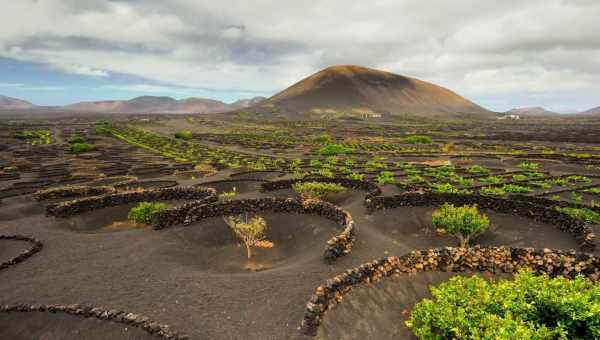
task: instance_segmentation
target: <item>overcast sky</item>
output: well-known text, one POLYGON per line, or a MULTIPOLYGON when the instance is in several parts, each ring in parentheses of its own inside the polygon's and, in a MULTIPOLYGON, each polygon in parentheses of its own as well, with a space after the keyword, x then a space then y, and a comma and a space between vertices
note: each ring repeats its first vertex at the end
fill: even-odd
POLYGON ((179 98, 194 96, 215 98, 229 102, 242 97, 268 96, 325 67, 336 64, 354 64, 381 69, 443 85, 492 110, 502 111, 515 107, 540 105, 553 110, 582 110, 600 105, 600 0, 413 0, 366 1, 208 0, 0 0, 0 94, 19 97, 44 105, 64 104, 82 100, 123 99, 141 95, 167 95, 179 98))

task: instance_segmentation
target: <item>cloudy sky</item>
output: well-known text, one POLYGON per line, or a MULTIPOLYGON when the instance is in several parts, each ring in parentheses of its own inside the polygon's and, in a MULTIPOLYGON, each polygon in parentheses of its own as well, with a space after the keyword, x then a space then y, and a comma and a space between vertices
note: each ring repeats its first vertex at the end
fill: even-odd
POLYGON ((391 0, 387 1, 313 0, 292 1, 272 0, 113 0, 1 0, 0 8, 0 94, 22 98, 41 105, 65 104, 83 100, 125 99, 140 95, 167 95, 179 98, 194 96, 215 98, 229 102, 242 97, 268 96, 325 67, 336 64, 354 64, 381 69, 443 85, 490 109, 502 111, 515 107, 539 105, 559 111, 582 110, 600 105, 600 0, 512 0, 494 1, 472 0, 391 0))

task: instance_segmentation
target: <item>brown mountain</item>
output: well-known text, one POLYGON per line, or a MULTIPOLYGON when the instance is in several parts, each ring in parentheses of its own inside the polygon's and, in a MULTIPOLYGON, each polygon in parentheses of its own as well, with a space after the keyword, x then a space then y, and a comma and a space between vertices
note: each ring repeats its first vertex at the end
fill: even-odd
POLYGON ((598 107, 597 107, 587 110, 583 112, 581 112, 581 114, 586 115, 600 115, 600 106, 598 107))
POLYGON ((0 109, 14 110, 23 109, 28 109, 33 108, 36 106, 31 103, 23 100, 0 95, 0 109))
POLYGON ((129 100, 95 101, 78 103, 64 106, 54 107, 42 107, 36 106, 30 103, 7 97, 0 96, 0 111, 11 112, 17 112, 21 110, 26 110, 30 113, 60 112, 89 113, 123 113, 127 114, 138 113, 212 113, 229 111, 244 108, 258 103, 265 99, 262 97, 257 97, 249 99, 242 99, 230 104, 225 103, 217 100, 198 98, 190 98, 179 100, 174 99, 170 97, 146 96, 139 97, 129 100))
POLYGON ((559 113, 547 110, 542 107, 525 107, 521 108, 515 108, 510 110, 505 113, 508 114, 513 114, 526 117, 535 117, 550 116, 554 116, 559 115, 559 113))
POLYGON ((447 89, 433 84, 416 79, 391 73, 358 66, 334 66, 325 69, 302 80, 270 98, 258 105, 257 109, 271 109, 276 112, 291 113, 313 113, 325 115, 351 114, 355 115, 374 114, 413 114, 421 116, 430 116, 443 115, 447 116, 476 115, 493 117, 493 113, 483 108, 447 89))

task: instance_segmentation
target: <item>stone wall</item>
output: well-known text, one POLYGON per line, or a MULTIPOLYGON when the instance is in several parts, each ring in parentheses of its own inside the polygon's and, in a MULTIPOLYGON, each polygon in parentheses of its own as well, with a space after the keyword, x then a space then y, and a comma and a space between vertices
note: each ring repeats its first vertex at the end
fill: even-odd
POLYGON ((111 186, 62 186, 64 187, 49 188, 51 189, 40 190, 34 193, 33 198, 38 201, 62 198, 70 198, 79 197, 96 196, 115 193, 116 189, 111 186))
POLYGON ((350 214, 346 211, 330 203, 319 200, 303 200, 292 198, 260 198, 258 199, 252 199, 234 200, 230 202, 200 205, 193 207, 187 211, 185 215, 181 214, 158 214, 155 216, 157 220, 153 220, 153 224, 160 219, 160 224, 153 226, 157 229, 177 224, 181 222, 188 224, 212 217, 234 215, 239 215, 245 213, 255 213, 266 211, 281 213, 315 214, 329 219, 335 222, 344 228, 341 233, 328 240, 326 249, 324 255, 325 261, 333 261, 351 251, 355 237, 354 222, 350 214))
POLYGON ((477 195, 453 194, 425 192, 424 193, 414 192, 410 192, 398 195, 385 197, 376 197, 364 200, 368 210, 370 213, 376 210, 406 206, 432 206, 441 205, 447 203, 458 205, 467 205, 477 204, 479 208, 494 211, 500 213, 512 214, 557 226, 561 230, 566 231, 574 235, 580 246, 583 251, 591 251, 595 249, 595 236, 590 225, 584 222, 557 211, 552 207, 536 204, 534 200, 529 201, 477 195))
POLYGON ((128 191, 90 197, 64 202, 47 205, 46 210, 47 215, 58 217, 66 217, 71 216, 85 212, 124 204, 148 201, 179 200, 200 200, 215 195, 215 190, 211 188, 178 187, 154 189, 128 191))
POLYGON ((263 191, 269 191, 292 188, 293 185, 297 183, 311 182, 330 183, 338 184, 350 189, 363 190, 367 192, 366 199, 372 198, 381 195, 381 189, 375 184, 371 182, 355 180, 343 178, 330 178, 318 177, 320 178, 302 179, 290 179, 263 183, 261 187, 263 191))
POLYGON ((43 246, 42 242, 37 239, 23 235, 0 235, 0 240, 10 240, 25 241, 30 243, 33 245, 30 249, 22 251, 19 255, 7 261, 0 263, 0 270, 6 269, 11 266, 22 262, 36 253, 42 250, 43 246))
POLYGON ((355 268, 346 270, 343 274, 338 275, 328 280, 317 288, 306 305, 305 313, 302 323, 302 332, 307 335, 315 335, 325 313, 332 306, 342 301, 344 295, 350 292, 356 285, 373 283, 390 276, 409 274, 427 271, 460 272, 468 271, 492 273, 512 273, 523 268, 529 268, 538 273, 547 273, 550 277, 561 276, 572 278, 579 274, 597 282, 600 278, 600 258, 587 254, 548 249, 536 250, 531 248, 483 247, 476 246, 472 248, 457 248, 449 247, 419 251, 415 251, 400 257, 390 257, 372 261, 355 268))
POLYGON ((150 320, 148 317, 136 314, 114 309, 109 310, 89 305, 79 304, 62 305, 56 304, 47 305, 43 304, 18 304, 14 305, 0 305, 0 313, 37 312, 62 313, 88 318, 92 317, 101 320, 110 321, 119 323, 142 329, 152 335, 169 340, 188 340, 188 336, 172 331, 169 326, 150 320))

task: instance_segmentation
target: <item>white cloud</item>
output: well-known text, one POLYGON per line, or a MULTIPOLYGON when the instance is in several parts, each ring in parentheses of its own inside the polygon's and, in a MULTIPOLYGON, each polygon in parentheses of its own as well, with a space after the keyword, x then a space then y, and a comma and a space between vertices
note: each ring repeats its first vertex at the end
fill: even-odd
MULTIPOLYGON (((184 88, 198 88, 234 92, 275 92, 307 75, 331 64, 359 64, 417 77, 446 86, 470 97, 489 98, 487 103, 515 103, 505 98, 543 94, 548 98, 560 98, 559 93, 566 91, 574 94, 571 100, 600 101, 600 40, 596 35, 600 30, 600 1, 576 0, 522 0, 490 1, 454 0, 404 1, 394 0, 373 2, 349 1, 294 2, 269 0, 199 1, 187 0, 130 2, 54 0, 0 1, 3 19, 0 23, 0 56, 45 63, 68 72, 106 78, 112 73, 130 74, 184 88)), ((160 88, 149 87, 138 91, 159 93, 160 88)))

